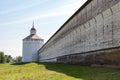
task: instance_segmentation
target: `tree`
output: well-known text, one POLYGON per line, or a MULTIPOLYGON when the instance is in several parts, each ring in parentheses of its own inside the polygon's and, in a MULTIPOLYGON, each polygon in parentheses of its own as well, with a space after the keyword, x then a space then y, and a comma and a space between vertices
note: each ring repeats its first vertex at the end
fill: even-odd
POLYGON ((5 55, 6 63, 12 62, 12 61, 13 57, 12 59, 11 55, 5 55))
POLYGON ((15 59, 16 62, 22 62, 22 56, 17 56, 15 59))
POLYGON ((5 55, 4 52, 0 52, 0 63, 6 63, 13 62, 13 59, 11 55, 5 55))
POLYGON ((6 62, 6 58, 5 57, 4 52, 0 52, 0 63, 5 63, 6 62))

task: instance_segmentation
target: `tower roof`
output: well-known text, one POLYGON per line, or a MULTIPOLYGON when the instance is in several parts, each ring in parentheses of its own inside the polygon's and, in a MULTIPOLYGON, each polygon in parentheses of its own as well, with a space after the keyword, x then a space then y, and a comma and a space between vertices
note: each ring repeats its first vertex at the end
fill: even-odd
POLYGON ((35 34, 32 34, 28 36, 23 39, 24 40, 42 40, 43 42, 43 39, 39 37, 39 36, 35 34))
POLYGON ((31 29, 32 30, 36 30, 34 27, 34 21, 31 29))
POLYGON ((34 21, 32 27, 30 30, 30 35, 24 38, 23 40, 32 40, 30 39, 34 40, 32 39, 36 40, 40 40, 45 41, 37 35, 36 34, 36 29, 34 27, 34 21))
POLYGON ((30 32, 30 34, 36 34, 36 29, 34 27, 34 21, 31 29, 30 32))

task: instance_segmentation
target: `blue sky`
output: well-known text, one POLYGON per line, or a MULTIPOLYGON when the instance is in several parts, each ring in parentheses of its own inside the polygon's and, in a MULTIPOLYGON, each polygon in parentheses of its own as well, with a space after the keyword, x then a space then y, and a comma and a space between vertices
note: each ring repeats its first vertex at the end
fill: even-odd
POLYGON ((87 0, 1 0, 0 5, 0 41, 0 51, 2 51, 6 54, 12 55, 13 57, 17 56, 22 55, 22 39, 30 34, 30 28, 32 27, 32 23, 34 20, 35 27, 37 30, 37 34, 46 41, 56 32, 69 17, 87 0))

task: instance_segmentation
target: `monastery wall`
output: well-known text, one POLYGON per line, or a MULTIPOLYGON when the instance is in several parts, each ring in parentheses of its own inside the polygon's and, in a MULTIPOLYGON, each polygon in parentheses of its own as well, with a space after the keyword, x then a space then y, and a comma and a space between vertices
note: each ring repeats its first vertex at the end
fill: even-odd
POLYGON ((67 20, 62 26, 48 41, 39 51, 39 61, 42 62, 52 62, 65 63, 69 63, 76 64, 74 63, 86 64, 103 63, 105 62, 105 58, 107 54, 111 54, 115 52, 119 52, 120 50, 120 0, 88 0, 80 9, 67 20))

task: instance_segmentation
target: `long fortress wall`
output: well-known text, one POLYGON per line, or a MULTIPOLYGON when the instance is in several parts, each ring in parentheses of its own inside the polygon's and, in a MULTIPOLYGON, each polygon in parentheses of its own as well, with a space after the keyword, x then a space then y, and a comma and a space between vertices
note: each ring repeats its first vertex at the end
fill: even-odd
POLYGON ((102 57, 106 55, 106 54, 113 53, 117 51, 118 53, 120 50, 120 0, 87 0, 87 1, 83 6, 78 9, 78 11, 73 14, 61 27, 43 46, 39 51, 39 61, 42 62, 51 62, 66 63, 70 63, 74 64, 77 63, 82 64, 86 64, 103 63, 105 62, 105 59, 102 57))

